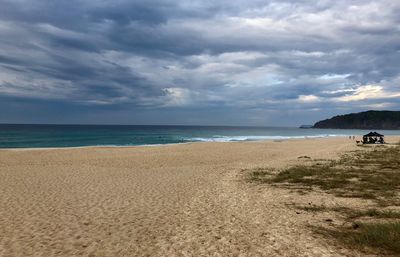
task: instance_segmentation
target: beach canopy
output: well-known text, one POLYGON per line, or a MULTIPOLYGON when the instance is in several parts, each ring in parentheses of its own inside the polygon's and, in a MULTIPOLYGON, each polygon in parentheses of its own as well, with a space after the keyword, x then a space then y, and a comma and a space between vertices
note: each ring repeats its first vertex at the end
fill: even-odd
POLYGON ((384 137, 384 135, 382 135, 376 132, 370 132, 367 134, 363 136, 366 137, 384 137))
POLYGON ((385 143, 383 137, 385 136, 375 132, 371 132, 363 136, 363 140, 362 143, 365 144, 374 144, 378 143, 383 144, 385 143))

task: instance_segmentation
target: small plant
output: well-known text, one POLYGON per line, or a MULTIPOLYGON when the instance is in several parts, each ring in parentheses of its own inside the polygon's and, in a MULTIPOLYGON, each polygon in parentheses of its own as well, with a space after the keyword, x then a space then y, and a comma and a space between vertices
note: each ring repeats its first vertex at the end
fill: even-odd
POLYGON ((311 157, 307 156, 299 156, 298 159, 311 159, 311 157))
POLYGON ((322 212, 329 211, 329 208, 324 205, 317 205, 311 204, 307 206, 298 206, 297 208, 301 210, 312 212, 322 212))
POLYGON ((249 173, 248 180, 252 182, 257 182, 264 183, 268 180, 269 180, 272 175, 273 175, 272 170, 273 169, 265 168, 256 168, 249 173))

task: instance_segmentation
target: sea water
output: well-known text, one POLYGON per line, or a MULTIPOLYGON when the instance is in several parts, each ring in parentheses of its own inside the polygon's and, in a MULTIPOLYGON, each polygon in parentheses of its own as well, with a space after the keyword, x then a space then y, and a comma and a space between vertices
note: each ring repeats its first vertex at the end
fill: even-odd
MULTIPOLYGON (((278 140, 343 136, 360 135, 368 133, 369 130, 318 129, 304 129, 285 127, 234 127, 212 126, 153 126, 109 125, 44 125, 0 124, 0 148, 27 148, 60 147, 99 146, 126 146, 149 145, 170 144, 194 142, 224 142, 247 141, 272 140, 278 140)), ((385 135, 400 135, 400 130, 385 131, 380 129, 378 132, 385 135)))

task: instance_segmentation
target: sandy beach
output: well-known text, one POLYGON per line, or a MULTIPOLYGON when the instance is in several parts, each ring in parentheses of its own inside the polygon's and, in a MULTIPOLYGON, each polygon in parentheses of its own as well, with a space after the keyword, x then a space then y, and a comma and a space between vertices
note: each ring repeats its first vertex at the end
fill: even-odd
MULTIPOLYGON (((337 158, 338 154, 357 149, 355 141, 344 138, 325 138, 268 142, 209 143, 197 143, 151 147, 112 148, 102 147, 64 149, 0 150, 0 256, 211 256, 359 256, 355 253, 312 233, 308 227, 324 221, 310 213, 298 213, 289 205, 308 202, 333 204, 341 199, 325 194, 298 195, 287 189, 249 184, 244 178, 246 169, 261 167, 281 168, 301 162, 300 156, 306 155, 312 158, 337 158)), ((389 141, 399 140, 392 137, 389 141)))

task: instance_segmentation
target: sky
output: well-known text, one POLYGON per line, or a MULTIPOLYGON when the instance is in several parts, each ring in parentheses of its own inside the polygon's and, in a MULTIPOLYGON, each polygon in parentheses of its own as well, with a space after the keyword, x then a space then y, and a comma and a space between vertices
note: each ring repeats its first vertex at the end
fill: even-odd
POLYGON ((149 124, 276 126, 294 126, 309 124, 335 115, 368 110, 400 110, 400 8, 400 1, 388 0, 321 0, 317 1, 297 0, 193 0, 189 1, 141 0, 0 0, 0 123, 111 124, 149 124))

